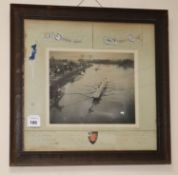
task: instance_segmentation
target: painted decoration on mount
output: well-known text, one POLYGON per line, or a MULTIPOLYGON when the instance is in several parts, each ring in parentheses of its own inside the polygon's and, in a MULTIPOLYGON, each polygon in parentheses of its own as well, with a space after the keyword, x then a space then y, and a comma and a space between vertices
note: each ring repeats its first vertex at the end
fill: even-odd
POLYGON ((98 137, 98 132, 96 131, 92 131, 88 133, 88 138, 91 144, 93 144, 97 141, 98 137))

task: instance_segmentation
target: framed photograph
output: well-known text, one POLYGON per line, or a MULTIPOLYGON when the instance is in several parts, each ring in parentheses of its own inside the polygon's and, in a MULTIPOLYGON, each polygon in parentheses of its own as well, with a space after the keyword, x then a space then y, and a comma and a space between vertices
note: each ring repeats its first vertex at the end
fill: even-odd
POLYGON ((10 166, 69 165, 125 164, 167 164, 171 162, 170 141, 169 96, 169 75, 168 52, 168 11, 162 10, 128 9, 81 7, 71 7, 35 5, 11 4, 11 99, 10 166))

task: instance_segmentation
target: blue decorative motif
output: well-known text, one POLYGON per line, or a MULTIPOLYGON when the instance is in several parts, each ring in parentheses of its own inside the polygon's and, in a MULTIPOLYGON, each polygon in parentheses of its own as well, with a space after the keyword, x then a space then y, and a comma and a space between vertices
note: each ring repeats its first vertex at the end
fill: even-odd
POLYGON ((32 49, 31 54, 29 58, 31 60, 35 60, 36 52, 37 54, 37 44, 33 44, 31 47, 32 49))

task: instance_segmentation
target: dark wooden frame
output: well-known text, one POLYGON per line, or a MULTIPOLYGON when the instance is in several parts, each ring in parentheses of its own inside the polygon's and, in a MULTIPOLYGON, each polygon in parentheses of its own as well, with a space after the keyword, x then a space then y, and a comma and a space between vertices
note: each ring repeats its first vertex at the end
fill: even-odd
POLYGON ((170 139, 169 96, 169 75, 168 52, 168 14, 167 10, 157 10, 135 9, 87 8, 89 7, 64 7, 54 6, 30 5, 12 4, 11 7, 11 100, 11 111, 10 134, 10 166, 17 166, 58 165, 79 165, 114 164, 167 164, 171 162, 170 139), (71 152, 27 152, 23 151, 23 87, 24 79, 23 81, 24 47, 24 28, 23 30, 24 19, 45 19, 57 20, 61 19, 63 20, 86 21, 97 21, 139 23, 150 23, 155 25, 156 75, 156 87, 157 121, 157 151, 95 151, 89 152, 85 151, 71 152))

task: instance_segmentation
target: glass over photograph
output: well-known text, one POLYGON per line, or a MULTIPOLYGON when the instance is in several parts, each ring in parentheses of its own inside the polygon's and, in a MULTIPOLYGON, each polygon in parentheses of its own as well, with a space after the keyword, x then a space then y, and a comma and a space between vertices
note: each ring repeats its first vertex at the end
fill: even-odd
POLYGON ((49 53, 49 95, 49 110, 50 124, 135 124, 135 73, 135 54, 132 52, 124 52, 80 51, 51 51, 49 53))

